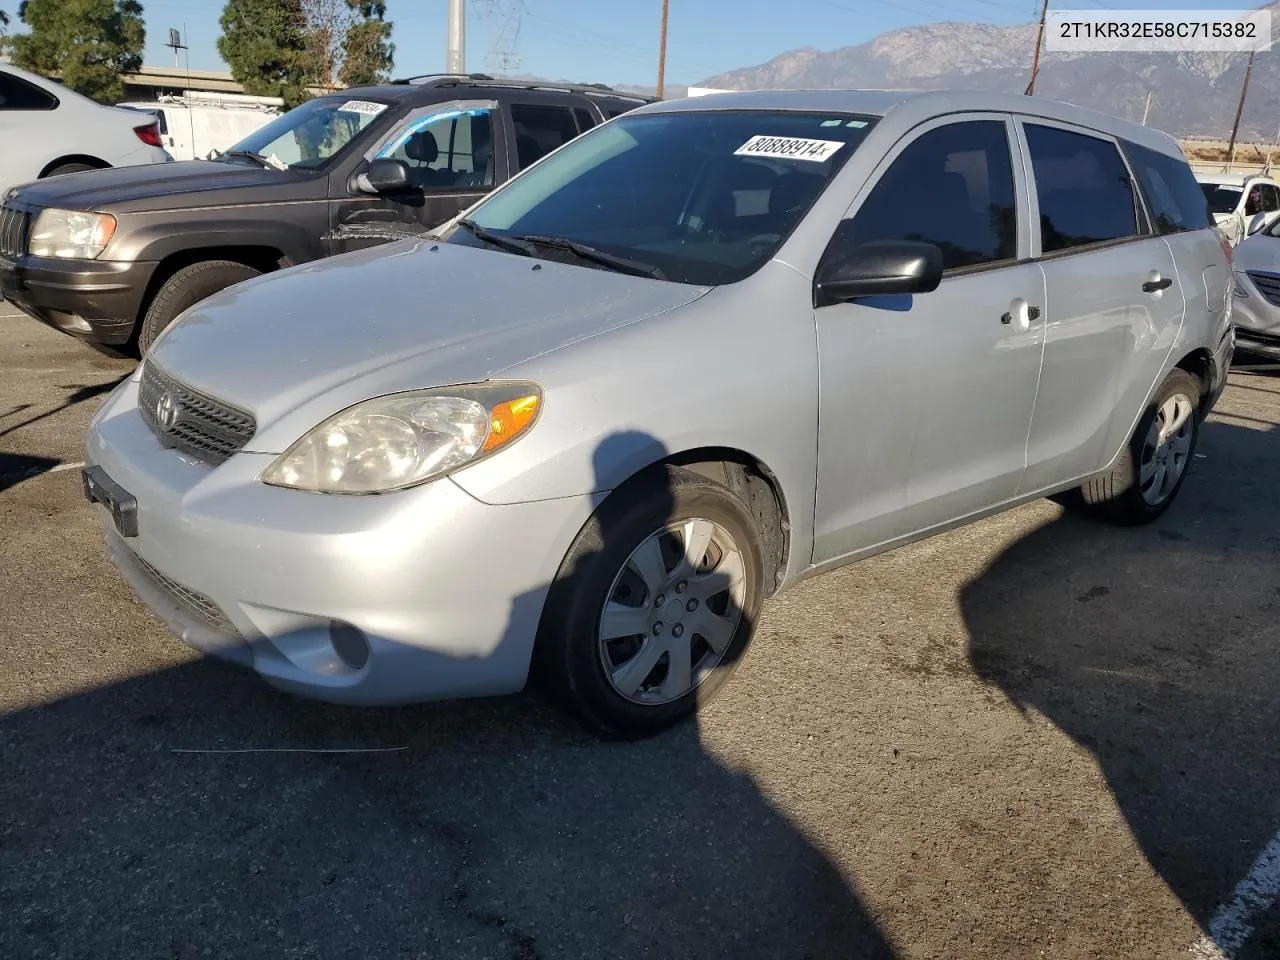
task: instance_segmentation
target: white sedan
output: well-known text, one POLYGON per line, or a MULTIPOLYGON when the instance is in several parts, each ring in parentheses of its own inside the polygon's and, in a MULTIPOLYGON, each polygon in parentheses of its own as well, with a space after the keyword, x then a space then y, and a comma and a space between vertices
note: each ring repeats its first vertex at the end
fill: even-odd
POLYGON ((57 175, 101 168, 159 163, 173 160, 162 146, 156 119, 134 111, 101 105, 50 80, 19 69, 8 63, 0 63, 0 144, 0 195, 17 184, 57 175))

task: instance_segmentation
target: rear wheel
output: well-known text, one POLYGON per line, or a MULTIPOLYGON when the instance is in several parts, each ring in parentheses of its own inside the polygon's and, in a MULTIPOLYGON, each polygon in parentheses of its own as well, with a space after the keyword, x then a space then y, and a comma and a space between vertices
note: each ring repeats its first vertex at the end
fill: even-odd
POLYGON ((575 540, 552 587, 539 636, 539 669, 559 699, 599 732, 623 737, 653 734, 685 718, 710 699, 730 675, 750 639, 762 600, 762 558, 749 509, 728 489, 697 474, 670 467, 656 477, 611 496, 575 540))
POLYGON ((92 164, 73 162, 59 165, 46 173, 45 178, 80 172, 95 170, 101 168, 92 164))
POLYGON ((195 263, 178 270, 160 287, 147 310, 138 337, 138 351, 143 355, 159 335, 186 309, 228 287, 260 275, 260 271, 237 262, 222 260, 212 260, 195 263))
POLYGON ((1194 455, 1199 429, 1200 384, 1192 375, 1180 369, 1174 369, 1160 386, 1136 428, 1126 449, 1112 471, 1094 478, 1082 485, 1080 495, 1086 505, 1115 522, 1132 525, 1148 523, 1160 516, 1172 503, 1180 489, 1194 455))

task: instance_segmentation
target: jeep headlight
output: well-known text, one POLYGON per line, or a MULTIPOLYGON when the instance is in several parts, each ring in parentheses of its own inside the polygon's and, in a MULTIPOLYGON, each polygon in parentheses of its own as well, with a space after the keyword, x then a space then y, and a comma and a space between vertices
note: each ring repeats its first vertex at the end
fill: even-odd
POLYGON ((27 251, 34 256, 71 259, 94 259, 100 255, 111 239, 116 229, 116 218, 110 215, 50 208, 40 213, 31 232, 27 251))
POLYGON ((367 400, 351 406, 312 428, 264 471, 261 479, 268 484, 321 493, 370 494, 394 491, 433 480, 486 457, 515 441, 532 427, 541 407, 541 391, 534 383, 502 382, 405 392, 367 400))

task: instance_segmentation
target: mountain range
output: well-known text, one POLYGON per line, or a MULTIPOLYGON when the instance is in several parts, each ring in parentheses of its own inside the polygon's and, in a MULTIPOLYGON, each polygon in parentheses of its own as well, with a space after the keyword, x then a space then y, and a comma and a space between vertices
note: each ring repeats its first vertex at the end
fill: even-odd
MULTIPOLYGON (((934 89, 944 88, 1023 92, 1027 84, 1037 25, 1001 26, 970 22, 944 22, 890 31, 864 43, 828 51, 806 48, 784 53, 765 63, 709 77, 695 86, 736 90, 825 88, 934 89)), ((1151 93, 1147 123, 1179 137, 1226 138, 1230 133, 1248 60, 1245 53, 1042 53, 1035 94, 1140 121, 1151 93)), ((1271 141, 1280 126, 1280 57, 1269 51, 1257 54, 1241 123, 1240 138, 1271 141)), ((1272 4, 1273 18, 1280 3, 1272 4)))

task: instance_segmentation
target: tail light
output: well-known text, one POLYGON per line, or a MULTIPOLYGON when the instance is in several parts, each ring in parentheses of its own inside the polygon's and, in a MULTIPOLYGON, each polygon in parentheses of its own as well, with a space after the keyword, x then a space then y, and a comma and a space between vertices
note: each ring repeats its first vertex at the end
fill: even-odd
POLYGON ((162 147, 161 137, 158 122, 154 122, 143 126, 135 127, 134 131, 140 140, 147 145, 155 147, 162 147))

